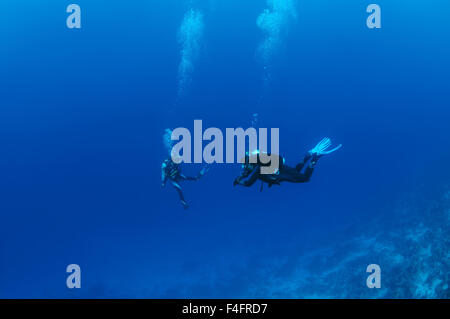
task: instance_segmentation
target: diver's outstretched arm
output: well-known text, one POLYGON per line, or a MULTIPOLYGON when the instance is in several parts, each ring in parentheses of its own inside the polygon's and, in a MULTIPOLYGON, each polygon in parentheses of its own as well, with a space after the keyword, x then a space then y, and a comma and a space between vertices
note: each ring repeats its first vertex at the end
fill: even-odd
POLYGON ((253 185, 258 179, 260 175, 260 168, 258 165, 253 171, 249 179, 243 181, 240 179, 236 179, 234 185, 241 185, 247 187, 249 187, 253 185))
POLYGON ((200 171, 197 176, 197 180, 204 176, 210 169, 210 167, 205 165, 205 167, 204 165, 200 171))
POLYGON ((179 177, 183 180, 192 181, 196 181, 199 179, 196 177, 186 176, 182 174, 179 175, 179 177))
POLYGON ((235 186, 241 183, 241 181, 249 176, 253 171, 249 169, 243 169, 240 176, 239 176, 234 180, 233 185, 235 186))
POLYGON ((209 171, 209 167, 205 166, 200 170, 200 171, 198 175, 196 177, 186 176, 182 174, 180 174, 180 178, 183 180, 192 181, 196 181, 200 179, 202 177, 209 171))

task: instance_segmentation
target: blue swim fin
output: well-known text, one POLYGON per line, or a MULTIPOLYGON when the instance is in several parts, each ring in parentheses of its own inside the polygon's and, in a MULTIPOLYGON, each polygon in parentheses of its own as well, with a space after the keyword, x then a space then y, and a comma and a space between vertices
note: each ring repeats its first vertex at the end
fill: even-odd
POLYGON ((330 150, 327 150, 331 145, 332 144, 330 139, 329 138, 325 138, 317 144, 313 149, 309 151, 310 155, 320 156, 329 154, 334 152, 338 150, 342 147, 342 144, 340 144, 336 147, 330 150))

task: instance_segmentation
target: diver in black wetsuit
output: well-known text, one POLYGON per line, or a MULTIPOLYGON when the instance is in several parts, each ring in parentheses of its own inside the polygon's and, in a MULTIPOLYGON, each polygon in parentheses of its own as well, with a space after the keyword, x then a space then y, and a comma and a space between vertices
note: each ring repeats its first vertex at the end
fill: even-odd
POLYGON ((186 176, 181 173, 181 169, 180 164, 174 163, 170 157, 162 163, 162 187, 164 187, 168 179, 170 181, 178 193, 181 203, 186 210, 189 207, 184 198, 181 186, 180 187, 180 182, 185 181, 197 181, 209 170, 206 166, 202 168, 198 175, 196 177, 192 177, 186 176))
MULTIPOLYGON (((270 188, 274 184, 278 185, 282 182, 301 183, 305 183, 309 181, 313 173, 316 164, 320 157, 324 155, 329 154, 341 148, 342 144, 328 152, 327 150, 331 144, 331 142, 328 138, 324 138, 313 150, 309 151, 301 162, 297 164, 295 168, 285 165, 284 157, 278 156, 279 169, 272 174, 261 174, 261 166, 268 166, 271 164, 263 164, 260 158, 260 154, 257 152, 251 156, 247 152, 243 166, 243 170, 238 178, 235 179, 234 186, 239 185, 250 187, 258 180, 268 183, 270 188), (251 163, 250 158, 255 155, 257 157, 252 161, 257 163, 251 163), (305 165, 309 162, 309 163, 305 169, 305 165)), ((261 191, 262 189, 263 183, 261 186, 261 191)))
POLYGON ((302 161, 295 168, 284 165, 284 159, 279 155, 279 168, 275 174, 261 174, 260 169, 262 165, 259 160, 258 163, 247 163, 248 155, 246 157, 246 162, 243 166, 243 170, 240 176, 235 179, 234 185, 240 185, 248 187, 252 186, 257 180, 268 183, 270 188, 273 184, 278 185, 282 182, 301 183, 305 183, 309 181, 312 175, 315 166, 319 157, 307 154, 302 161), (303 173, 302 170, 306 164, 311 158, 311 160, 308 166, 303 173))

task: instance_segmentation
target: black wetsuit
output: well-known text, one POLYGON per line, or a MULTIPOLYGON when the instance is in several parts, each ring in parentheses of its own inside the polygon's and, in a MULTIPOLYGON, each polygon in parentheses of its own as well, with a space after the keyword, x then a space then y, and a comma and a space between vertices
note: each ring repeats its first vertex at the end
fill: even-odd
POLYGON ((181 169, 180 165, 175 163, 170 159, 166 159, 162 165, 162 186, 165 186, 166 181, 169 180, 172 184, 176 190, 179 196, 181 202, 184 208, 188 207, 183 194, 182 189, 179 183, 183 181, 196 181, 201 177, 201 173, 196 177, 192 177, 186 176, 181 173, 181 169))
POLYGON ((261 174, 261 164, 255 164, 245 163, 243 171, 239 177, 234 181, 234 185, 240 185, 248 187, 252 186, 257 180, 260 180, 267 183, 271 186, 275 184, 279 185, 282 182, 301 183, 305 183, 309 181, 313 173, 315 165, 319 157, 317 156, 313 156, 308 153, 304 158, 303 161, 297 164, 295 168, 285 165, 284 160, 280 155, 279 160, 279 171, 275 174, 261 174), (311 160, 308 166, 305 168, 306 163, 311 160), (248 177, 245 181, 244 179, 248 177))

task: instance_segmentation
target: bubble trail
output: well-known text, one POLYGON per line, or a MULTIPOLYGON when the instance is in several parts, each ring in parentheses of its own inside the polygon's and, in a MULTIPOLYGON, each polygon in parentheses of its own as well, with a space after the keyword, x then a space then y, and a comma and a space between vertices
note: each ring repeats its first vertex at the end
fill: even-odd
POLYGON ((258 48, 258 53, 263 63, 265 75, 265 81, 270 80, 270 65, 274 55, 279 49, 282 44, 284 39, 286 36, 290 22, 297 20, 297 13, 295 7, 295 0, 267 0, 267 8, 261 13, 257 20, 257 26, 262 30, 264 37, 258 48))
POLYGON ((203 14, 199 11, 192 9, 190 9, 185 15, 182 23, 179 29, 178 36, 178 41, 181 47, 180 56, 181 54, 181 59, 178 70, 178 92, 179 96, 183 95, 192 79, 192 75, 195 68, 195 64, 198 59, 200 54, 202 41, 204 30, 204 21, 203 14))
POLYGON ((172 130, 168 128, 166 129, 165 129, 164 133, 162 137, 163 137, 163 143, 166 150, 169 156, 171 153, 171 151, 174 143, 171 138, 172 134, 172 130))

